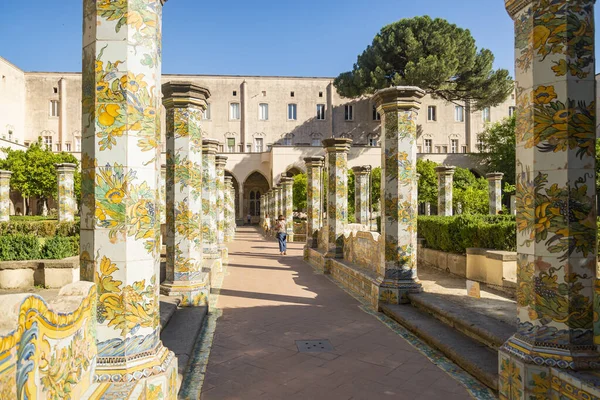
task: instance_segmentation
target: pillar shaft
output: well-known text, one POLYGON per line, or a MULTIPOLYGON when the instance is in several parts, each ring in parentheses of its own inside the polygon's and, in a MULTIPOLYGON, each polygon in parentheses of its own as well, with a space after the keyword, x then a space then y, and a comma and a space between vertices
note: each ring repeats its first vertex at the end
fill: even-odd
POLYGON ((234 217, 234 210, 232 210, 233 203, 232 194, 231 192, 233 187, 232 182, 232 178, 229 176, 225 176, 224 179, 224 242, 232 242, 232 224, 231 222, 234 217))
MULTIPOLYGON (((159 295, 160 233, 157 215, 160 159, 160 122, 161 38, 162 0, 126 0, 111 2, 84 0, 83 11, 84 15, 82 97, 82 152, 81 267, 81 280, 94 281, 98 287, 98 305, 96 330, 98 346, 96 378, 116 383, 158 378, 162 371, 176 374, 177 369, 173 354, 164 348, 160 340, 159 295)), ((171 386, 166 379, 163 386, 165 397, 171 398, 171 386)))
POLYGON ((488 173, 486 176, 488 183, 489 207, 489 211, 491 215, 495 215, 499 214, 502 210, 502 183, 503 173, 488 173))
POLYGON ((355 215, 356 223, 365 225, 369 225, 370 221, 369 218, 370 214, 369 209, 370 187, 370 178, 371 166, 358 166, 352 168, 354 175, 355 207, 355 215))
MULTIPOLYGON (((5 171, 1 170, 0 173, 0 222, 8 222, 10 219, 10 181, 12 173, 11 171, 5 171)), ((25 215, 25 208, 24 211, 25 215)))
POLYGON ((166 109, 166 223, 166 282, 160 286, 164 294, 182 297, 182 306, 196 306, 206 304, 210 290, 208 273, 202 270, 203 246, 203 234, 202 225, 203 209, 202 174, 203 170, 202 137, 201 118, 206 106, 206 99, 211 95, 207 89, 188 82, 179 82, 163 84, 164 105, 166 109))
POLYGON ((58 189, 58 222, 73 222, 75 217, 77 206, 74 190, 74 175, 77 166, 75 164, 67 163, 56 164, 58 189))
POLYGON ((225 193, 225 184, 224 180, 225 176, 225 169, 227 161, 227 156, 217 155, 216 158, 216 193, 217 197, 216 206, 216 213, 218 234, 217 235, 217 243, 222 252, 225 247, 224 243, 225 229, 225 205, 224 201, 225 193))
POLYGON ((274 218, 275 222, 278 219, 279 215, 282 215, 281 208, 281 187, 277 184, 274 188, 274 209, 275 213, 274 218))
POLYGON ((327 207, 328 251, 327 256, 339 258, 343 257, 341 240, 348 221, 348 209, 347 205, 348 191, 348 179, 347 156, 353 140, 346 138, 333 138, 323 140, 322 142, 328 156, 327 163, 328 184, 327 199, 327 207))
POLYGON ((317 242, 316 232, 322 227, 322 204, 321 200, 322 196, 321 188, 322 184, 322 177, 324 162, 324 157, 309 157, 304 159, 307 171, 307 231, 306 233, 307 247, 312 248, 316 248, 318 243, 317 242))
POLYGON ((384 239, 384 266, 385 270, 384 281, 380 289, 380 301, 394 304, 408 302, 407 294, 422 290, 417 275, 416 251, 417 247, 417 196, 418 184, 416 166, 417 159, 416 136, 416 122, 421 99, 426 93, 417 87, 393 87, 376 92, 375 98, 378 110, 382 117, 382 161, 381 202, 382 206, 381 233, 384 239))
POLYGON ((160 215, 160 224, 166 224, 166 182, 167 168, 166 164, 161 166, 161 172, 160 181, 159 194, 160 198, 159 199, 160 205, 159 209, 160 215))
MULTIPOLYGON (((595 344, 600 344, 600 335, 594 340, 594 287, 596 275, 597 241, 595 188, 595 144, 596 134, 594 56, 594 1, 588 0, 530 1, 506 1, 507 10, 515 22, 516 52, 516 127, 517 267, 518 284, 517 291, 517 332, 502 347, 499 354, 500 398, 511 398, 518 394, 539 398, 559 398, 555 391, 555 368, 576 369, 594 369, 600 366, 595 344)), ((556 376, 558 387, 562 385, 562 377, 556 376)))
POLYGON ((431 214, 431 206, 430 202, 425 202, 425 214, 426 216, 430 216, 431 214))
POLYGON ((440 166, 435 168, 438 176, 438 215, 443 216, 453 216, 453 176, 455 169, 455 167, 440 166))
POLYGON ((282 197, 283 203, 282 208, 284 217, 286 221, 286 225, 287 241, 293 242, 294 238, 293 223, 293 185, 294 179, 290 177, 283 177, 282 180, 282 197))
POLYGON ((219 141, 212 139, 204 139, 202 142, 203 146, 202 171, 202 193, 203 215, 202 224, 203 228, 204 258, 219 258, 218 241, 217 214, 217 185, 216 154, 218 150, 219 141))

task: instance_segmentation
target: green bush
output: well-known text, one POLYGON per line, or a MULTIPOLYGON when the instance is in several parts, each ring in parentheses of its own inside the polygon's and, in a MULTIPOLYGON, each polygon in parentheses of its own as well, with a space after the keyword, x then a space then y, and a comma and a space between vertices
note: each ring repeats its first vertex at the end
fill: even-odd
POLYGON ((52 237, 57 235, 62 236, 74 236, 79 234, 79 222, 58 223, 56 220, 42 220, 40 221, 13 221, 0 223, 0 236, 13 235, 33 235, 39 237, 52 237))
POLYGON ((78 254, 79 242, 79 237, 71 237, 55 236, 46 240, 42 247, 41 252, 41 258, 46 259, 62 259, 68 257, 74 256, 78 254), (75 249, 75 239, 77 239, 77 249, 75 249))
POLYGON ((12 235, 0 236, 0 261, 8 261, 29 260, 40 259, 40 248, 39 239, 33 235, 12 235))
POLYGON ((418 216, 418 236, 425 239, 428 248, 448 252, 464 254, 467 248, 475 247, 509 251, 516 251, 516 226, 515 217, 511 215, 461 215, 452 217, 432 216, 418 216))

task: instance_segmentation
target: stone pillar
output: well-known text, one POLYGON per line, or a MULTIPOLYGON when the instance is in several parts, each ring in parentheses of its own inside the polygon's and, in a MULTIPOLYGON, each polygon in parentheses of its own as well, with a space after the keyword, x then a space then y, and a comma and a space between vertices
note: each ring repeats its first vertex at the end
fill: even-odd
POLYGON ((281 194, 282 200, 282 209, 284 217, 286 221, 287 242, 294 242, 293 221, 293 185, 294 179, 290 177, 281 177, 282 187, 281 194))
POLYGON ((429 202, 425 202, 425 214, 426 216, 430 216, 431 214, 431 203, 429 202))
POLYGON ((315 248, 318 246, 316 233, 322 226, 322 199, 321 190, 324 161, 324 157, 308 157, 303 159, 306 163, 307 177, 307 228, 306 239, 307 241, 306 248, 315 248))
POLYGON ((160 224, 166 224, 166 193, 167 167, 164 163, 161 167, 161 171, 160 184, 159 193, 160 199, 159 197, 160 204, 159 208, 160 214, 160 224))
POLYGON ((456 206, 456 215, 461 215, 463 211, 462 204, 461 202, 458 202, 456 206))
POLYGON ((328 172, 327 208, 328 250, 325 257, 340 258, 343 256, 341 242, 344 231, 347 225, 348 217, 347 196, 348 198, 347 156, 351 146, 352 140, 348 138, 332 138, 323 140, 322 142, 328 156, 328 172))
POLYGON ((600 344, 600 336, 593 337, 598 309, 594 304, 597 249, 595 164, 596 122, 594 52, 594 1, 584 0, 576 1, 506 0, 507 10, 515 22, 516 52, 516 126, 517 268, 517 332, 499 350, 499 380, 500 398, 596 398, 598 391, 588 391, 582 383, 586 376, 573 374, 572 370, 599 369, 600 361, 596 345, 600 344))
POLYGON ((512 215, 516 215, 517 213, 517 199, 516 195, 511 195, 510 198, 511 213, 512 215))
MULTIPOLYGON (((0 222, 8 222, 10 219, 10 181, 12 173, 11 171, 0 170, 0 222)), ((26 211, 24 208, 23 215, 26 215, 26 211)))
POLYGON ((355 178, 355 213, 356 223, 369 226, 370 223, 369 216, 370 178, 371 166, 357 166, 352 168, 355 178))
POLYGON ((440 166, 435 168, 438 176, 438 215, 443 216, 453 216, 453 205, 452 207, 453 198, 452 194, 453 190, 453 176, 455 169, 455 167, 440 166))
POLYGON ((422 287, 417 277, 416 251, 417 247, 418 186, 416 165, 417 161, 416 135, 417 129, 416 122, 422 98, 426 93, 418 87, 390 87, 376 92, 374 99, 382 119, 381 128, 382 147, 381 196, 381 232, 384 243, 384 280, 380 287, 380 302, 395 304, 408 302, 407 294, 421 291, 422 287))
POLYGON ((202 196, 203 212, 202 225, 203 229, 204 259, 216 259, 220 258, 217 239, 218 234, 217 223, 217 189, 216 154, 218 150, 219 141, 212 139, 203 139, 202 142, 203 147, 202 152, 202 196))
POLYGON ((235 220, 235 210, 233 209, 234 201, 232 195, 233 185, 231 176, 225 176, 224 179, 224 212, 224 241, 228 243, 233 240, 232 232, 233 233, 232 219, 235 220))
POLYGON ((165 83, 162 88, 164 98, 163 103, 166 109, 166 154, 166 280, 161 286, 161 292, 166 295, 182 297, 182 306, 193 306, 206 305, 210 291, 210 278, 207 272, 203 272, 203 238, 202 221, 203 217, 202 164, 202 130, 201 125, 202 113, 206 108, 206 101, 210 95, 208 89, 189 82, 165 83))
POLYGON ((228 260, 228 250, 225 244, 224 235, 225 237, 225 205, 224 201, 225 191, 225 184, 224 180, 225 174, 225 168, 227 161, 227 157, 222 155, 216 155, 216 197, 217 195, 216 203, 217 235, 217 245, 223 260, 228 260))
POLYGON ((229 207, 230 211, 229 216, 230 217, 229 222, 229 227, 231 240, 233 241, 235 237, 235 232, 237 228, 236 221, 236 213, 235 202, 236 194, 235 189, 232 181, 229 190, 229 196, 230 200, 229 207))
POLYGON ((499 214, 502 210, 502 179, 504 174, 496 172, 497 173, 489 173, 485 175, 488 181, 489 194, 489 211, 491 215, 495 215, 499 214))
POLYGON ((274 217, 273 219, 275 224, 280 214, 281 216, 281 211, 282 207, 281 206, 281 188, 278 183, 273 189, 274 191, 274 217))
POLYGON ((76 164, 68 163, 64 163, 60 164, 56 164, 58 189, 58 222, 72 222, 76 213, 77 205, 74 190, 74 174, 77 167, 76 164))
POLYGON ((173 353, 165 348, 160 340, 159 290, 160 242, 160 222, 157 216, 160 175, 161 39, 162 0, 124 0, 117 2, 83 0, 82 148, 81 159, 82 170, 81 247, 81 279, 97 283, 98 293, 96 333, 98 352, 95 382, 109 382, 114 386, 127 385, 128 393, 136 392, 141 397, 150 397, 157 386, 165 399, 175 399, 177 394, 177 362, 173 353))

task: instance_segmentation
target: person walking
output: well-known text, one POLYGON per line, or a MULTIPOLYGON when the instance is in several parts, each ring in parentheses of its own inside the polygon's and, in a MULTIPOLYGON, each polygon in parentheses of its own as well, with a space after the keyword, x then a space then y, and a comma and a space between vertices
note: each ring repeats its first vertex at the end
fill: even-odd
POLYGON ((252 214, 248 213, 247 218, 247 224, 250 225, 251 225, 251 215, 252 214))
POLYGON ((283 215, 279 215, 278 219, 276 222, 275 227, 276 237, 278 241, 279 245, 280 255, 286 255, 286 235, 287 237, 286 230, 286 223, 285 219, 283 215))

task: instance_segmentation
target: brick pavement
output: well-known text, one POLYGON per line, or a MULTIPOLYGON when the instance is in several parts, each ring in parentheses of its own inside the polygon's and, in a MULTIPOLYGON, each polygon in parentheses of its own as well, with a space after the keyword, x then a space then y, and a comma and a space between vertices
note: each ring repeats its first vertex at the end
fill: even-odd
POLYGON ((236 236, 236 241, 230 244, 230 262, 217 305, 223 314, 218 320, 203 388, 202 399, 287 399, 438 399, 449 400, 470 398, 465 388, 377 319, 361 310, 358 302, 325 277, 317 274, 302 259, 302 243, 290 243, 287 256, 279 256, 276 242, 265 240, 255 228, 239 227, 236 236), (307 339, 329 339, 336 351, 328 353, 299 353, 294 341, 307 339))

